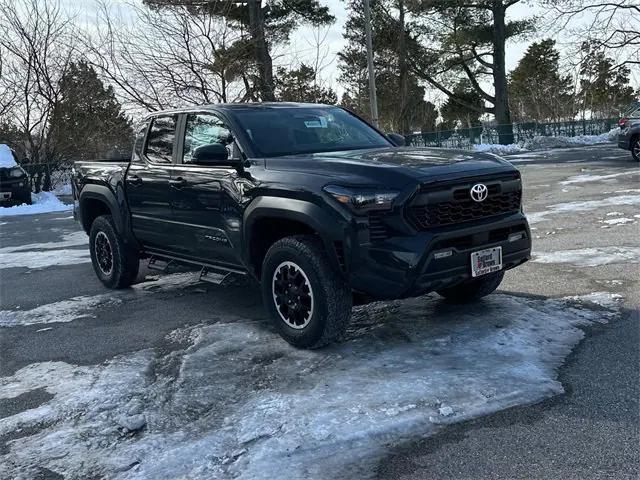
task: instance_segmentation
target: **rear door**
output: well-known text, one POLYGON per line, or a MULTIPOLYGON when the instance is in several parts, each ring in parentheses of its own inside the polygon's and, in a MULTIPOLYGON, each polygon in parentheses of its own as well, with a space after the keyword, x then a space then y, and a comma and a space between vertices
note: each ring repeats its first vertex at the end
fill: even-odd
POLYGON ((196 166, 192 161, 193 152, 197 147, 208 144, 219 143, 223 145, 233 154, 233 137, 224 120, 219 116, 211 112, 194 113, 184 114, 184 131, 180 143, 181 147, 171 181, 171 200, 175 232, 181 238, 174 248, 184 255, 205 261, 235 265, 240 265, 240 260, 236 253, 239 249, 234 249, 234 245, 239 237, 242 213, 240 207, 242 194, 239 185, 243 182, 235 168, 223 166, 196 166))
POLYGON ((161 115, 153 118, 138 131, 132 160, 126 175, 126 190, 128 203, 132 218, 132 229, 136 237, 144 246, 164 250, 168 248, 171 238, 171 231, 170 224, 172 216, 169 194, 169 184, 172 166, 175 160, 175 141, 178 115, 161 115))

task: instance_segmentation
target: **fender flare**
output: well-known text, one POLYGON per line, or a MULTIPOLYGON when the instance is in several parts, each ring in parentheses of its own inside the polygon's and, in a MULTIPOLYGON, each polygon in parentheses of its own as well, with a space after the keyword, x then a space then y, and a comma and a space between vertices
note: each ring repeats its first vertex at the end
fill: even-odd
POLYGON ((309 201, 290 198, 262 196, 254 199, 245 211, 243 216, 242 247, 243 262, 253 270, 254 266, 251 261, 250 241, 253 227, 258 220, 270 217, 302 223, 318 233, 330 257, 337 265, 338 261, 334 252, 333 242, 337 240, 343 241, 344 229, 346 219, 340 217, 334 209, 329 210, 309 201))
POLYGON ((84 229, 88 232, 89 226, 85 225, 84 205, 87 200, 97 200, 105 204, 109 210, 115 224, 117 231, 126 239, 131 238, 127 230, 126 217, 121 207, 118 203, 116 196, 107 186, 94 184, 86 184, 80 193, 78 202, 80 215, 80 221, 84 229))

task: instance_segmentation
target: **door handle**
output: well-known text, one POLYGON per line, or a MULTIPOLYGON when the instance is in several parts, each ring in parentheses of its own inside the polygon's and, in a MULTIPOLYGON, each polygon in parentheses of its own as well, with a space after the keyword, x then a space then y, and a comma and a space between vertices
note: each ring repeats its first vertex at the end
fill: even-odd
POLYGON ((131 175, 127 177, 128 182, 133 186, 139 186, 142 184, 142 180, 139 176, 135 175, 131 175))
POLYGON ((171 187, 179 189, 187 185, 188 182, 182 177, 177 177, 174 179, 169 180, 169 184, 171 187))

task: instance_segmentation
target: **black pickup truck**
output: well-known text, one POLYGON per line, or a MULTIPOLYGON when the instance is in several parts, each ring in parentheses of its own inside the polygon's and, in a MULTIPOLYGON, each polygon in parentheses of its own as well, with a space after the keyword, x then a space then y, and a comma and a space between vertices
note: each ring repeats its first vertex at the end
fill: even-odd
POLYGON ((282 103, 212 105, 150 114, 138 127, 130 163, 78 162, 74 168, 75 216, 90 237, 91 256, 96 275, 109 288, 124 288, 136 279, 140 259, 147 258, 151 266, 167 266, 175 262, 201 268, 201 279, 218 281, 229 275, 249 275, 260 281, 265 304, 279 333, 292 345, 308 348, 320 347, 340 338, 348 325, 354 292, 376 299, 397 299, 435 291, 451 301, 466 302, 485 296, 498 288, 505 270, 516 267, 530 258, 530 231, 521 207, 522 186, 519 172, 507 162, 491 154, 403 146, 402 137, 382 133, 352 113, 336 106, 282 103))

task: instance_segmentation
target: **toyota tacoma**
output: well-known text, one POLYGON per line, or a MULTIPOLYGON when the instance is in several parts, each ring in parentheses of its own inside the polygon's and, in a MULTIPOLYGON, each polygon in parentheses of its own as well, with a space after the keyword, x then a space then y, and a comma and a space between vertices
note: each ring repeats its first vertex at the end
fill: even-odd
POLYGON ((379 131, 354 114, 337 106, 285 103, 223 104, 152 113, 137 126, 131 159, 127 162, 76 162, 73 176, 74 214, 90 237, 91 262, 99 279, 109 288, 125 288, 136 279, 140 259, 147 259, 150 267, 164 269, 180 263, 200 269, 201 279, 218 282, 230 275, 248 275, 260 281, 264 304, 283 339, 298 347, 317 348, 341 338, 349 321, 354 293, 374 299, 399 299, 434 291, 453 302, 469 302, 491 293, 498 287, 505 271, 530 259, 531 239, 528 224, 521 207, 522 189, 520 174, 511 164, 492 154, 403 146, 403 137, 379 131))

